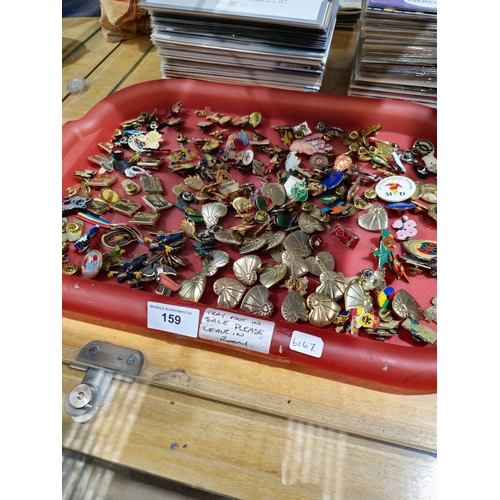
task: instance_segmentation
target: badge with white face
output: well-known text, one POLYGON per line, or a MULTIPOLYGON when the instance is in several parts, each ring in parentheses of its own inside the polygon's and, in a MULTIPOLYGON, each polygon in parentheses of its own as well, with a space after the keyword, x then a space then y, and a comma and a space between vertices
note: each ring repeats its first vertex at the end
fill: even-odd
POLYGON ((412 179, 402 176, 391 176, 385 178, 378 182, 375 188, 378 197, 383 200, 389 202, 404 201, 410 199, 416 191, 416 184, 412 179))

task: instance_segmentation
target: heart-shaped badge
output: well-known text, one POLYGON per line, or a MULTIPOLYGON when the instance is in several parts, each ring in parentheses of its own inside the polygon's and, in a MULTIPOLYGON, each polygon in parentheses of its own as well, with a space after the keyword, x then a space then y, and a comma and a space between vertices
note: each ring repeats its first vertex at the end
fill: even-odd
POLYGON ((187 280, 182 281, 178 292, 179 296, 185 300, 196 302, 199 301, 205 289, 206 283, 206 277, 203 273, 199 272, 194 274, 187 280))
POLYGON ((290 251, 286 251, 282 253, 282 261, 287 267, 289 271, 289 276, 299 277, 303 276, 308 272, 308 268, 307 264, 303 258, 296 255, 290 251))
POLYGON ((323 271, 333 271, 335 266, 335 260, 330 252, 325 251, 323 252, 319 252, 315 257, 311 256, 305 259, 307 265, 310 273, 319 277, 323 271))
POLYGON ((321 284, 317 287, 316 292, 324 294, 330 297, 335 300, 339 300, 343 298, 345 292, 346 286, 346 282, 342 274, 327 270, 320 274, 320 280, 321 284))
POLYGON ((279 231, 275 232, 268 230, 261 235, 266 239, 267 243, 261 250, 266 251, 272 250, 282 244, 287 234, 283 231, 279 231))
POLYGON ((223 204, 219 202, 213 202, 204 204, 201 211, 202 216, 207 228, 213 227, 218 224, 219 219, 227 214, 227 207, 223 204))
POLYGON ((284 204, 287 200, 287 196, 286 191, 283 185, 279 183, 268 183, 263 185, 261 191, 263 196, 270 199, 275 205, 280 206, 284 204))
POLYGON ((321 328, 332 323, 338 315, 341 310, 340 306, 330 297, 324 294, 315 292, 317 293, 311 293, 307 298, 307 305, 310 310, 308 319, 311 325, 321 328))
POLYGON ((302 212, 298 219, 297 223, 302 231, 306 233, 311 234, 317 231, 323 231, 326 227, 321 221, 316 218, 305 212, 302 212))
POLYGON ((297 322, 299 319, 303 321, 307 321, 308 317, 308 312, 306 304, 306 299, 301 295, 297 292, 293 290, 289 290, 289 291, 282 303, 281 310, 282 315, 285 321, 293 323, 297 322))
POLYGON ((287 275, 288 269, 287 264, 283 263, 279 263, 275 265, 268 264, 264 266, 262 270, 259 274, 259 279, 260 283, 269 288, 278 283, 287 275))
POLYGON ((384 207, 379 205, 375 205, 370 207, 368 212, 359 216, 358 220, 358 224, 364 229, 371 231, 380 231, 388 228, 388 215, 384 207))
POLYGON ((283 241, 283 245, 287 251, 292 252, 304 258, 306 258, 312 254, 312 250, 309 244, 310 235, 301 230, 290 232, 283 241))
POLYGON ((262 262, 259 256, 255 255, 248 255, 236 260, 233 264, 233 271, 236 277, 242 284, 250 286, 257 282, 258 277, 257 270, 262 266, 262 262))
POLYGON ((228 254, 221 250, 216 249, 216 250, 209 251, 208 255, 203 259, 202 264, 202 272, 207 276, 213 276, 217 273, 218 269, 224 267, 228 263, 230 259, 228 254))
POLYGON ((263 236, 259 236, 257 237, 253 237, 245 238, 240 247, 239 248, 239 253, 242 255, 256 251, 266 246, 267 242, 266 238, 263 236))
POLYGON ((236 280, 229 278, 220 278, 213 285, 214 292, 218 295, 217 304, 220 307, 231 309, 235 308, 240 302, 247 289, 244 285, 236 280))
POLYGON ((272 315, 274 308, 273 304, 269 300, 269 290, 263 285, 256 285, 247 292, 242 301, 240 308, 244 311, 257 315, 267 317, 272 315))

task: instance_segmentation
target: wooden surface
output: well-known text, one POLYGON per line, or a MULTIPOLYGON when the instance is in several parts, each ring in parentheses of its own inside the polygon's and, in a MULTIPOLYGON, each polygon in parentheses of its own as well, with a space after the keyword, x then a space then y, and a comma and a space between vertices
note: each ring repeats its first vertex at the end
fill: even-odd
POLYGON ((207 349, 183 345, 174 341, 150 337, 63 317, 63 398, 83 379, 83 372, 68 366, 87 342, 98 340, 140 349, 146 357, 146 366, 135 384, 114 380, 115 400, 100 408, 91 421, 85 424, 77 424, 63 411, 63 446, 88 455, 207 490, 238 498, 318 498, 338 494, 345 498, 386 499, 434 499, 436 472, 435 395, 407 396, 381 393, 293 371, 286 367, 264 364, 256 360, 224 355, 207 349))
MULTIPOLYGON (((62 400, 83 378, 84 373, 69 366, 83 346, 91 340, 105 341, 141 350, 146 358, 145 368, 135 384, 114 380, 115 401, 100 408, 92 420, 84 424, 75 423, 62 408, 63 447, 127 468, 236 498, 261 499, 275 498, 300 499, 332 498, 359 499, 431 499, 436 497, 436 395, 408 396, 374 391, 308 371, 292 370, 287 366, 241 355, 232 355, 182 339, 140 335, 116 325, 93 324, 82 318, 66 316, 62 321, 62 400)), ((97 18, 63 18, 62 122, 78 119, 103 98, 120 88, 161 77, 159 59, 147 35, 118 44, 104 42, 97 18), (88 87, 83 93, 67 94, 66 81, 79 75, 87 79, 88 87)), ((346 94, 356 42, 357 32, 336 30, 321 92, 346 94)))

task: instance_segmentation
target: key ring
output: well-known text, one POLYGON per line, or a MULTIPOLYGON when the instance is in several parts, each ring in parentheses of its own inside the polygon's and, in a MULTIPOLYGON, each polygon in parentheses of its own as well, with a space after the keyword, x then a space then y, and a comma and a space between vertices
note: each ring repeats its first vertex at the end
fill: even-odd
POLYGON ((136 166, 132 166, 127 168, 124 170, 125 175, 129 178, 133 178, 137 176, 138 175, 143 174, 151 177, 151 173, 141 167, 136 166))

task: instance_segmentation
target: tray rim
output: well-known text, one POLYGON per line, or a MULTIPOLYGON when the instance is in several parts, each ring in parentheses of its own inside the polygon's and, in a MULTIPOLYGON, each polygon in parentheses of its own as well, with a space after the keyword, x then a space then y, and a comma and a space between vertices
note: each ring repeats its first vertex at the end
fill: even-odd
MULTIPOLYGON (((163 79, 138 84, 122 89, 108 96, 91 108, 85 116, 78 120, 69 121, 63 125, 63 171, 65 161, 71 156, 81 141, 100 133, 90 123, 96 114, 111 112, 116 108, 122 106, 133 96, 146 91, 153 95, 157 92, 168 90, 177 91, 182 88, 184 92, 189 92, 201 86, 222 88, 256 96, 263 95, 286 99, 294 98, 313 99, 326 103, 362 103, 363 105, 380 106, 385 109, 411 111, 415 119, 419 119, 423 116, 436 116, 436 110, 416 103, 403 103, 378 99, 367 99, 356 97, 325 94, 303 93, 296 91, 215 83, 181 79, 171 80, 163 79)), ((397 356, 407 376, 397 381, 388 380, 382 376, 373 374, 376 381, 393 389, 411 392, 432 393, 437 392, 437 344, 433 346, 418 347, 397 345, 397 356), (411 359, 417 351, 428 369, 428 380, 422 384, 415 379, 415 373, 411 373, 411 359)), ((62 275, 63 293, 62 310, 72 312, 83 312, 93 317, 100 317, 95 308, 97 302, 103 298, 98 294, 102 293, 100 282, 90 282, 84 278, 62 275), (79 292, 75 293, 75 280, 83 280, 85 286, 79 288, 79 292), (94 303, 89 299, 89 295, 93 297, 94 303), (82 300, 86 303, 82 309, 82 300)), ((370 346, 375 347, 378 343, 371 339, 361 339, 366 343, 361 350, 367 347, 366 351, 372 356, 370 346)), ((437 135, 437 120, 434 120, 434 130, 430 137, 437 135)), ((232 349, 224 344, 219 344, 225 352, 232 349)), ((332 369, 334 373, 350 375, 344 371, 332 369)), ((275 324, 284 323, 280 318, 272 319, 275 324)), ((291 364, 312 364, 293 361, 291 364)), ((160 296, 155 295, 154 300, 159 302, 160 296)), ((214 307, 200 303, 200 307, 214 307)), ((257 354, 250 351, 245 351, 248 355, 257 354)), ((174 298, 167 298, 169 304, 174 298)), ((198 337, 197 340, 203 343, 204 340, 198 337)), ((367 375, 366 380, 372 379, 367 375)), ((136 294, 141 292, 132 291, 136 294)), ((174 302, 180 300, 175 298, 174 302)))

